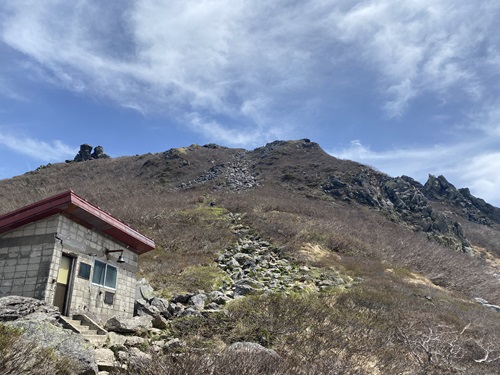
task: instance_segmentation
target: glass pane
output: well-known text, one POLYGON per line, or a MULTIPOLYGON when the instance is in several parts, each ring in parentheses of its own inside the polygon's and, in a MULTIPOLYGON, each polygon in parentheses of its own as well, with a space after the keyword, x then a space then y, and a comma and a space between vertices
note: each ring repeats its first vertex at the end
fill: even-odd
POLYGON ((116 268, 110 265, 107 265, 105 285, 106 287, 115 288, 116 288, 117 270, 116 268))
POLYGON ((88 280, 90 278, 91 266, 92 265, 88 264, 81 262, 80 264, 78 276, 81 278, 88 280))
POLYGON ((105 270, 106 264, 97 260, 96 259, 94 266, 94 268, 92 282, 96 284, 104 285, 104 280, 105 270))

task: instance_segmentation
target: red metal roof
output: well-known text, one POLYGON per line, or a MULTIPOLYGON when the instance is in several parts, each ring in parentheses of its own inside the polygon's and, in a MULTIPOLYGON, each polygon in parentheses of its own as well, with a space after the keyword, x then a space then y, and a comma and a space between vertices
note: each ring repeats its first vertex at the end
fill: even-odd
POLYGON ((88 228, 95 228, 104 233, 122 242, 139 255, 152 250, 156 247, 153 240, 143 235, 118 219, 103 211, 77 195, 72 191, 66 191, 66 192, 53 196, 0 216, 0 235, 9 231, 56 214, 62 214, 88 228))

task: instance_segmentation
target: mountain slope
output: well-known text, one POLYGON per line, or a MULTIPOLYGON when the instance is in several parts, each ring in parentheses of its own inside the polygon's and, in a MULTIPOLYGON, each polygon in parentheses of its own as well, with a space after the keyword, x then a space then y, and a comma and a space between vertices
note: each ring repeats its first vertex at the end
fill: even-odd
POLYGON ((180 319, 172 322, 171 332, 189 343, 190 347, 214 350, 221 344, 244 340, 256 341, 276 349, 285 359, 291 373, 303 373, 293 357, 311 365, 309 369, 336 368, 339 373, 402 373, 407 368, 413 373, 498 373, 500 332, 499 314, 473 301, 477 296, 499 305, 500 210, 471 195, 467 189, 456 189, 441 176, 433 177, 424 185, 406 176, 394 178, 357 163, 330 157, 315 142, 300 141, 277 141, 251 151, 210 145, 179 148, 156 154, 55 164, 0 182, 0 206, 3 213, 59 192, 70 189, 155 239, 159 249, 141 258, 140 272, 164 296, 220 287, 229 275, 216 271, 219 259, 242 240, 241 233, 234 230, 236 216, 249 235, 273 246, 273 256, 309 271, 326 274, 332 272, 346 281, 321 292, 298 293, 292 290, 247 297, 230 304, 226 314, 191 320, 180 319))

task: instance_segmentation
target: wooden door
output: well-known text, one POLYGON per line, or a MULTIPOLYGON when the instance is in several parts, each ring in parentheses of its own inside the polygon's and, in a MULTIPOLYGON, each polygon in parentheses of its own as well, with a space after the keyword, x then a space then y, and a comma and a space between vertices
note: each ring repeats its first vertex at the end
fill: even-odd
POLYGON ((62 315, 66 315, 68 308, 69 297, 68 295, 70 288, 70 278, 73 260, 70 256, 62 255, 57 279, 56 290, 54 298, 54 306, 58 307, 62 315))

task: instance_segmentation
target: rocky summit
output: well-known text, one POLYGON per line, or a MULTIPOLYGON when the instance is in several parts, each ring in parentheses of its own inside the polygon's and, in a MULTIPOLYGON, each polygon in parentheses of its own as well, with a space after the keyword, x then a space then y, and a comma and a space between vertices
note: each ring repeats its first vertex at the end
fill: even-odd
MULTIPOLYGON (((53 373, 67 371, 69 358, 75 358, 69 367, 81 373, 158 374, 333 374, 500 374, 500 209, 471 194, 467 187, 456 187, 443 176, 430 176, 424 184, 408 176, 391 176, 356 162, 334 158, 309 139, 276 141, 250 151, 211 144, 187 146, 149 154, 115 158, 106 157, 102 148, 83 145, 74 160, 83 162, 55 163, 11 179, 0 181, 0 207, 4 213, 69 189, 155 240, 156 250, 140 256, 134 318, 95 320, 102 330, 99 340, 68 330, 58 312, 36 300, 26 301, 13 297, 0 301, 0 336, 1 372, 5 368, 42 362, 53 373), (30 361, 15 361, 27 355, 22 348, 30 348, 30 361), (52 347, 43 338, 55 337, 52 347), (51 363, 42 360, 52 353, 51 363), (69 351, 62 350, 70 339, 69 351)), ((8 261, 8 255, 0 255, 0 261, 8 261)))
POLYGON ((73 161, 78 162, 105 158, 109 158, 109 155, 108 155, 104 153, 104 149, 102 146, 98 146, 93 149, 92 145, 86 144, 82 144, 79 151, 73 160, 73 161))

